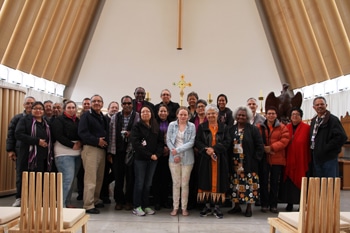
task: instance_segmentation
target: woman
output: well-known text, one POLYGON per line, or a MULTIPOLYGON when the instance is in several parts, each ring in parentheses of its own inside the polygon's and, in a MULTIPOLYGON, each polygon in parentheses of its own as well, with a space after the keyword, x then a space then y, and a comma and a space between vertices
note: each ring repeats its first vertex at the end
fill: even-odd
POLYGON ((206 121, 207 121, 205 113, 205 107, 207 106, 207 102, 205 100, 201 99, 199 99, 196 104, 196 113, 190 118, 190 122, 194 123, 194 124, 196 128, 196 132, 198 129, 198 125, 206 121))
POLYGON ((196 111, 196 104, 198 100, 198 94, 195 92, 190 92, 187 96, 188 107, 190 114, 189 119, 190 119, 195 115, 196 111))
POLYGON ((265 213, 268 211, 269 206, 272 213, 278 213, 277 207, 278 201, 278 195, 280 178, 284 167, 286 164, 285 148, 286 148, 289 142, 289 134, 288 130, 284 124, 280 122, 277 118, 277 109, 274 107, 266 107, 266 119, 264 123, 258 126, 260 130, 263 139, 265 156, 263 158, 259 169, 260 185, 261 211, 265 213))
POLYGON ((232 196, 232 201, 235 207, 228 212, 232 214, 241 212, 240 204, 247 204, 245 215, 247 217, 251 217, 252 213, 251 204, 258 200, 259 196, 258 190, 259 186, 258 165, 263 156, 264 150, 262 139, 258 129, 256 126, 250 124, 250 121, 253 115, 249 107, 241 106, 234 111, 233 115, 237 123, 230 128, 230 134, 232 141, 229 151, 231 180, 232 196))
POLYGON ((157 120, 159 125, 160 131, 164 139, 164 143, 163 154, 159 159, 158 157, 158 162, 153 179, 152 189, 153 193, 153 198, 155 205, 155 210, 160 210, 162 205, 165 208, 171 208, 168 198, 169 194, 171 195, 171 176, 168 163, 169 157, 169 150, 166 144, 166 136, 169 124, 168 117, 169 113, 166 105, 161 104, 158 111, 157 120))
POLYGON ((64 112, 54 120, 52 124, 53 134, 56 140, 54 144, 55 163, 58 171, 62 173, 63 177, 63 199, 64 207, 72 207, 71 204, 72 185, 75 177, 76 176, 81 165, 81 144, 80 139, 78 135, 78 129, 79 119, 76 115, 77 111, 76 104, 74 101, 69 100, 64 103, 63 108, 64 112))
POLYGON ((302 122, 303 112, 300 108, 292 108, 290 117, 291 121, 287 126, 289 132, 290 140, 289 144, 286 149, 286 164, 284 172, 284 176, 281 191, 281 197, 282 201, 288 203, 286 207, 286 211, 293 211, 293 204, 299 204, 300 202, 301 181, 303 177, 308 175, 309 165, 311 161, 310 144, 309 136, 310 130, 310 126, 302 122))
POLYGON ((176 217, 179 208, 180 194, 180 188, 181 190, 181 201, 182 215, 186 216, 190 215, 187 209, 189 190, 189 181, 194 162, 194 155, 193 148, 196 132, 194 124, 188 121, 189 117, 189 112, 188 108, 184 107, 180 107, 177 111, 177 116, 178 120, 170 123, 167 134, 167 138, 166 142, 170 151, 169 160, 169 165, 171 173, 173 184, 173 211, 169 214, 176 217))
POLYGON ((228 186, 228 171, 227 150, 231 141, 229 134, 228 127, 224 124, 218 122, 218 114, 219 110, 215 105, 211 104, 205 108, 206 117, 209 120, 199 125, 197 135, 195 140, 195 144, 198 150, 200 158, 199 169, 198 192, 198 200, 205 203, 204 209, 200 212, 200 216, 206 216, 213 213, 217 218, 223 218, 223 214, 219 208, 219 204, 225 201, 225 196, 228 186), (211 202, 216 205, 213 212, 210 207, 211 202))
POLYGON ((219 122, 223 123, 229 126, 232 126, 234 122, 234 121, 231 109, 226 107, 228 100, 226 95, 222 94, 219 94, 217 98, 217 106, 219 110, 219 114, 218 118, 219 122))
POLYGON ((16 140, 21 141, 19 152, 19 156, 23 156, 23 167, 29 169, 26 171, 44 172, 48 172, 52 170, 53 160, 52 145, 51 130, 47 122, 44 118, 44 104, 39 101, 33 103, 32 108, 32 114, 26 116, 21 118, 18 123, 16 127, 15 134, 16 140))
POLYGON ((132 213, 138 216, 143 216, 146 214, 150 215, 155 214, 154 210, 150 208, 149 195, 153 177, 157 164, 157 160, 163 154, 164 139, 159 129, 159 126, 150 107, 145 105, 141 109, 141 120, 135 124, 131 132, 131 142, 135 152, 134 168, 135 172, 135 181, 133 199, 134 208, 132 213))
MULTIPOLYGON (((198 183, 198 173, 199 161, 198 150, 195 146, 194 149, 195 160, 191 174, 189 186, 190 188, 189 193, 188 206, 187 210, 196 208, 197 203, 198 183)), ((194 116, 190 119, 190 122, 194 123, 196 129, 196 133, 198 130, 198 126, 202 123, 207 121, 207 119, 205 113, 205 107, 207 106, 207 102, 203 99, 199 99, 196 104, 196 112, 194 116)))

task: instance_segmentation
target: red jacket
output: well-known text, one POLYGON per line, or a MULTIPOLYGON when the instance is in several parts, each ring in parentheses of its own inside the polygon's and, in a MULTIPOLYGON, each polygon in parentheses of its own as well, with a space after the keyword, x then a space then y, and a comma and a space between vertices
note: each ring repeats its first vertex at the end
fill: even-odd
POLYGON ((259 130, 262 135, 265 146, 269 146, 271 147, 271 151, 267 156, 267 162, 271 165, 286 165, 286 156, 285 149, 287 146, 289 142, 289 132, 286 126, 282 123, 280 123, 278 119, 276 119, 273 125, 273 126, 272 130, 270 130, 267 124, 267 120, 262 124, 258 125, 259 130))
POLYGON ((310 142, 309 138, 310 126, 302 122, 300 122, 295 131, 293 135, 293 124, 288 124, 287 126, 291 140, 287 148, 286 147, 287 162, 285 170, 284 178, 285 180, 288 176, 296 186, 301 190, 301 183, 302 177, 306 176, 306 172, 308 171, 310 160, 311 162, 310 142))

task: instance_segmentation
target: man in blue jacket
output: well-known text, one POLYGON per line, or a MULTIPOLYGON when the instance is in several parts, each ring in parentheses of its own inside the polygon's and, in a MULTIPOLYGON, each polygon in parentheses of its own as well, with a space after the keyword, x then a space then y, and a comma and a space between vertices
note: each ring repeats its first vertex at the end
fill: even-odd
POLYGON ((101 110, 103 106, 103 98, 99 95, 95 95, 91 97, 91 109, 81 116, 78 132, 83 144, 82 156, 83 166, 85 171, 84 178, 84 190, 83 199, 84 203, 83 207, 85 208, 87 213, 94 214, 99 214, 100 212, 97 208, 105 207, 100 199, 100 193, 103 181, 104 167, 105 167, 106 151, 108 144, 108 123, 101 110))

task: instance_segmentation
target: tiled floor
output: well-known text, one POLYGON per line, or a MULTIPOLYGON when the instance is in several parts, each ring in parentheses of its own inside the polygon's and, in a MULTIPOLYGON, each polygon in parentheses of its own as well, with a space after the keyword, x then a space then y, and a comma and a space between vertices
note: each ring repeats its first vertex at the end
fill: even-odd
MULTIPOLYGON (((269 226, 267 223, 267 217, 277 216, 277 214, 267 213, 261 213, 259 207, 253 207, 253 216, 249 218, 242 215, 234 215, 224 214, 224 219, 217 219, 213 216, 199 217, 199 210, 190 210, 190 216, 185 217, 181 215, 174 217, 169 215, 171 209, 162 209, 152 216, 139 217, 132 215, 131 211, 115 211, 113 201, 112 204, 107 205, 101 210, 101 214, 95 215, 90 215, 90 219, 88 223, 88 232, 97 233, 97 232, 106 233, 121 232, 130 233, 141 232, 145 233, 152 232, 182 233, 191 232, 205 233, 208 232, 223 233, 227 232, 244 233, 269 233, 269 226)), ((350 211, 350 191, 341 191, 341 211, 350 211)), ((6 197, 0 197, 0 206, 10 206, 16 198, 13 195, 6 197)), ((76 206, 82 206, 82 201, 75 201, 76 193, 73 199, 76 206)), ((284 212, 285 204, 279 204, 279 210, 284 212)), ((222 208, 225 214, 229 208, 222 208)), ((299 207, 295 205, 295 210, 299 207)))

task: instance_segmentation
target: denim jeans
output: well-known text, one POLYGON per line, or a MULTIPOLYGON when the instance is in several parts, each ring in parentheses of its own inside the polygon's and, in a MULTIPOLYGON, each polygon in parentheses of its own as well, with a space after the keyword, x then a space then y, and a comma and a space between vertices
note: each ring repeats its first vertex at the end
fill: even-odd
POLYGON ((318 164, 314 162, 313 167, 314 165, 314 176, 317 177, 332 177, 334 178, 339 176, 339 169, 338 158, 337 158, 318 164))
POLYGON ((72 192, 72 186, 75 176, 76 176, 81 165, 81 157, 79 156, 73 156, 65 155, 63 156, 59 156, 55 157, 55 161, 58 172, 62 172, 63 182, 63 203, 64 207, 65 207, 70 204, 72 192))
POLYGON ((154 173, 157 165, 157 161, 150 160, 148 161, 138 160, 134 160, 135 181, 133 199, 134 199, 133 203, 135 208, 140 206, 143 208, 149 207, 150 203, 149 202, 149 195, 154 173))

